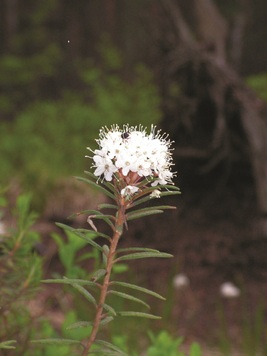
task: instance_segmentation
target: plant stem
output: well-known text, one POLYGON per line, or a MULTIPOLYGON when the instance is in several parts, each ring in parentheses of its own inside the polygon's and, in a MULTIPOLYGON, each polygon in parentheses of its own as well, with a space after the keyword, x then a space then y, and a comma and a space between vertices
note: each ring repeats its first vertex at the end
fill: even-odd
POLYGON ((21 230, 18 237, 15 242, 13 249, 9 252, 9 256, 12 257, 13 257, 15 253, 20 246, 22 240, 24 236, 25 231, 23 230, 21 230))
POLYGON ((96 338, 99 329, 100 323, 103 317, 103 306, 105 302, 110 282, 110 278, 112 270, 114 258, 116 251, 117 246, 121 235, 122 235, 123 227, 125 217, 125 213, 124 198, 121 199, 117 213, 115 224, 115 229, 110 245, 109 252, 107 257, 106 274, 104 278, 97 307, 94 321, 92 330, 89 338, 85 346, 83 351, 82 356, 87 356, 90 349, 92 345, 96 338))

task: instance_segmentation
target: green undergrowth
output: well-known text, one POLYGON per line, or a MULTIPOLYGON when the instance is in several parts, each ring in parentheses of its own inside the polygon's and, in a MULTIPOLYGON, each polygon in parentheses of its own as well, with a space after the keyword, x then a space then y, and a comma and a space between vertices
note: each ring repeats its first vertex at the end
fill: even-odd
MULTIPOLYGON (((159 94, 153 80, 150 70, 141 64, 135 66, 132 71, 131 77, 126 79, 123 73, 123 59, 119 52, 107 42, 98 47, 101 60, 97 63, 84 59, 71 62, 72 79, 67 85, 60 84, 55 96, 47 96, 40 92, 40 95, 27 101, 27 95, 23 100, 23 105, 17 105, 15 113, 13 105, 12 118, 0 121, 0 139, 1 143, 0 158, 0 172, 2 184, 8 184, 16 180, 26 189, 33 191, 34 201, 42 200, 53 184, 59 177, 74 175, 89 168, 89 162, 78 158, 90 153, 85 147, 95 148, 95 138, 100 128, 106 125, 128 123, 132 125, 142 124, 149 127, 152 123, 156 124, 160 118, 160 103, 159 94)), ((0 68, 3 67, 6 80, 9 84, 10 90, 8 98, 0 94, 0 113, 6 99, 16 101, 15 95, 22 95, 34 84, 23 81, 23 71, 29 72, 29 68, 18 64, 20 58, 6 58, 5 62, 0 62, 0 68), (9 66, 14 62, 20 75, 12 76, 12 81, 8 81, 9 66)), ((41 86, 46 77, 44 73, 44 78, 37 76, 35 86, 41 86)), ((50 61, 52 54, 42 58, 45 63, 50 61)), ((56 66, 50 74, 56 78, 56 66)), ((37 75, 33 70, 32 75, 37 75)))
POLYGON ((254 90, 256 90, 255 91, 259 97, 265 101, 267 101, 267 73, 260 73, 258 74, 252 75, 246 78, 246 84, 254 90))

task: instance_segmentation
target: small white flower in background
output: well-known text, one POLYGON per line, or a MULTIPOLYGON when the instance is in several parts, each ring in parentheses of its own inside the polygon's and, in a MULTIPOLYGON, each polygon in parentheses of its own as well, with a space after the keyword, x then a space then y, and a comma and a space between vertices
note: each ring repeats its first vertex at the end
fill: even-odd
POLYGON ((233 284, 232 282, 226 282, 222 284, 220 288, 220 292, 223 297, 230 298, 235 298, 240 296, 240 289, 233 284))
MULTIPOLYGON (((100 147, 93 151, 94 170, 94 176, 101 177, 107 181, 112 181, 114 177, 115 181, 124 180, 128 186, 134 187, 145 177, 148 183, 151 182, 151 186, 173 184, 172 179, 175 173, 171 172, 172 160, 172 153, 170 147, 172 143, 165 135, 161 135, 159 130, 157 133, 155 127, 151 125, 151 130, 149 134, 142 126, 137 127, 125 125, 121 130, 118 125, 113 125, 110 129, 106 127, 100 130, 100 138, 96 141, 100 147)), ((125 188, 123 183, 121 193, 122 195, 134 193, 133 189, 125 188)), ((157 198, 161 195, 154 193, 157 198)))
POLYGON ((131 186, 129 185, 127 186, 121 190, 121 195, 123 196, 127 196, 132 195, 138 191, 139 189, 139 188, 135 186, 131 186))
POLYGON ((173 280, 173 285, 175 289, 181 289, 189 286, 190 282, 189 278, 184 274, 181 273, 176 275, 173 280))

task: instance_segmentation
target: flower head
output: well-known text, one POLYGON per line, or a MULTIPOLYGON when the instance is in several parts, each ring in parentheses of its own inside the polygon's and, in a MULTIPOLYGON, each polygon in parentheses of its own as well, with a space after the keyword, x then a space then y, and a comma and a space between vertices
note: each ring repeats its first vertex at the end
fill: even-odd
POLYGON ((160 185, 172 184, 173 172, 171 172, 172 160, 172 156, 170 148, 171 142, 166 135, 162 135, 152 126, 149 134, 147 130, 141 126, 137 127, 126 125, 121 129, 117 125, 113 125, 110 129, 106 127, 101 129, 98 141, 99 148, 95 150, 93 158, 95 171, 94 172, 95 176, 100 177, 107 181, 118 180, 124 181, 121 187, 121 194, 130 193, 134 191, 129 191, 128 187, 135 187, 144 178, 154 186, 159 184, 160 185))

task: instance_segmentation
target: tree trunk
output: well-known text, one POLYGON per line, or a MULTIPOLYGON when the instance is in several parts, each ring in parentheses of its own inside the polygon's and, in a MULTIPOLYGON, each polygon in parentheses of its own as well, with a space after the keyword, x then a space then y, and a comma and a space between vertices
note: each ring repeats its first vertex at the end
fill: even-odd
POLYGON ((242 118, 242 122, 247 135, 250 151, 251 161, 253 169, 258 206, 260 214, 260 228, 263 234, 267 237, 267 123, 265 119, 266 115, 264 116, 255 105, 251 105, 250 101, 245 95, 240 99, 243 107, 242 118))
MULTIPOLYGON (((194 37, 192 35, 192 27, 185 19, 177 1, 163 1, 162 5, 165 11, 167 21, 171 22, 172 26, 176 30, 167 38, 172 38, 172 43, 164 54, 165 58, 163 72, 165 97, 164 102, 165 117, 161 126, 175 135, 177 159, 184 158, 198 160, 202 162, 201 173, 206 174, 214 170, 223 162, 230 161, 235 162, 248 161, 253 177, 259 216, 261 220, 261 234, 267 237, 267 124, 266 117, 267 109, 266 104, 259 100, 254 93, 245 86, 242 80, 230 64, 225 51, 226 46, 228 25, 211 0, 191 1, 195 14, 199 21, 199 25, 194 37), (173 96, 173 88, 176 84, 179 88, 177 96, 173 96)), ((244 179, 240 173, 239 180, 244 179)))

